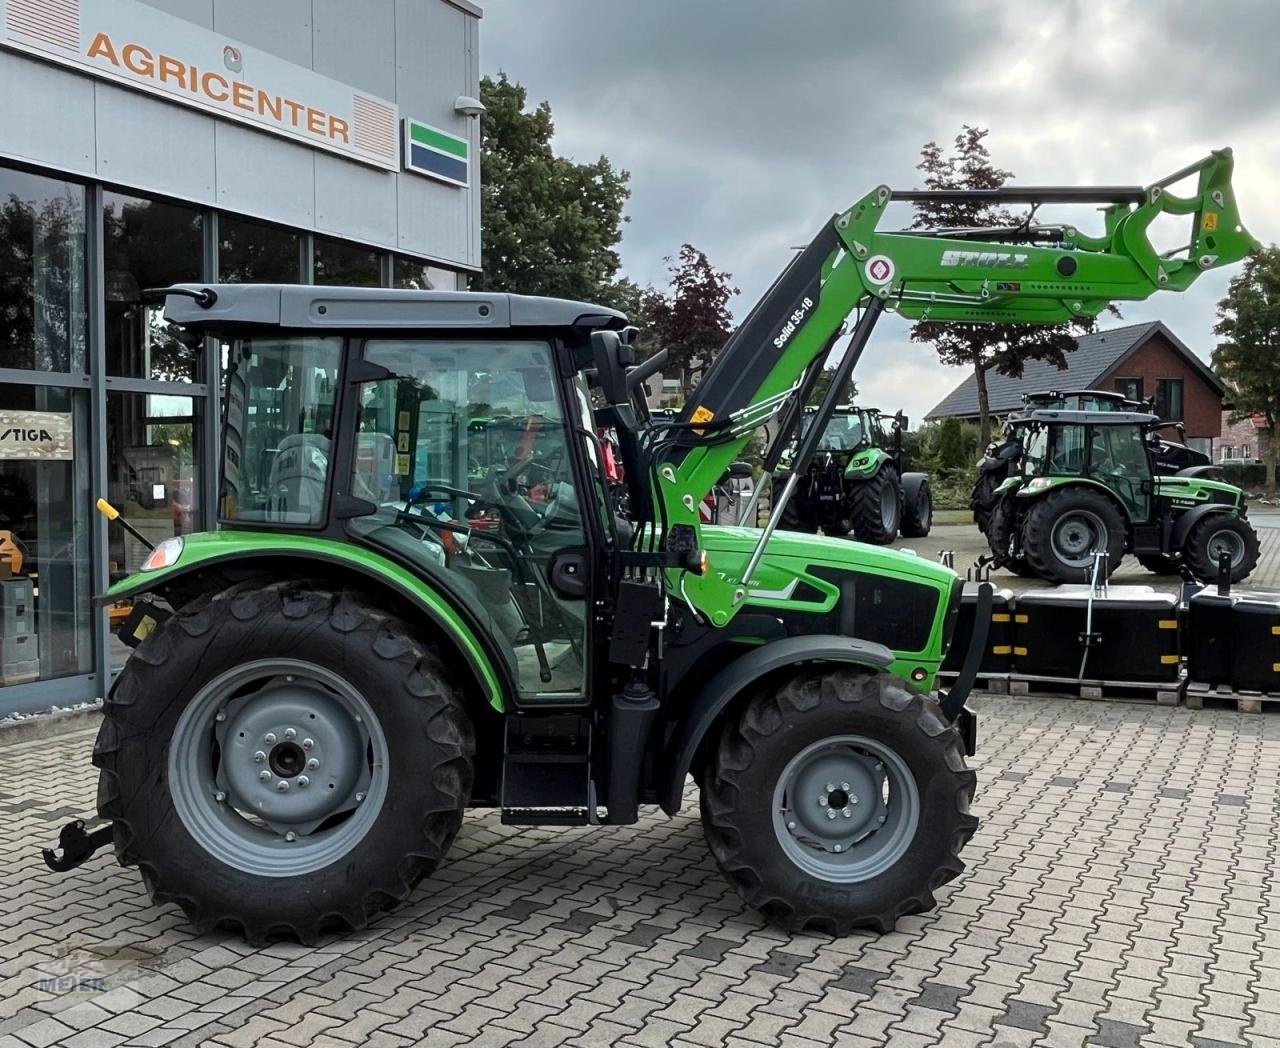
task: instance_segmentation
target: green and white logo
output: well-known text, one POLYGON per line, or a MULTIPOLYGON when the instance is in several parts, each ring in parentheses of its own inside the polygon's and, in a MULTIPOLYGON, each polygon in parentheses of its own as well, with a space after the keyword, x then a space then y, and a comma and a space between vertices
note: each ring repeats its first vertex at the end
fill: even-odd
POLYGON ((404 168, 431 178, 464 188, 469 185, 469 144, 467 140, 447 133, 422 122, 406 118, 403 122, 404 134, 404 168))

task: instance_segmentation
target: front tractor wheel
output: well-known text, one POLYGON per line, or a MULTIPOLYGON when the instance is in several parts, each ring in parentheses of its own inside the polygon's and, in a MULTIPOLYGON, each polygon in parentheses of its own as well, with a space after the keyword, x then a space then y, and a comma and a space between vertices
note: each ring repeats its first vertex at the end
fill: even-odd
POLYGON ((1192 527, 1183 548, 1183 557, 1191 573, 1201 582, 1211 582, 1217 579, 1219 561, 1224 553, 1229 558, 1231 583, 1240 582, 1249 576, 1257 563, 1260 550, 1257 534, 1247 519, 1225 513, 1214 513, 1204 518, 1192 527))
POLYGON ((1022 533, 1022 551, 1029 565, 1040 578, 1055 583, 1085 583, 1091 578, 1095 551, 1104 552, 1103 573, 1108 577, 1122 562, 1127 542, 1125 521, 1113 502, 1100 492, 1087 487, 1071 486, 1052 491, 1040 498, 1027 513, 1022 533))
POLYGON ((976 779, 966 767, 959 732, 943 720, 936 705, 889 674, 839 669, 802 671, 778 689, 759 692, 724 728, 702 788, 703 827, 714 859, 745 901, 783 929, 844 934, 858 927, 888 932, 900 916, 924 912, 935 906, 934 891, 964 870, 959 854, 978 824, 969 811, 976 779))
POLYGON ((183 610, 145 640, 127 664, 106 704, 93 762, 100 768, 99 814, 113 821, 117 855, 124 865, 139 865, 154 902, 177 902, 198 930, 230 926, 255 943, 280 934, 310 943, 326 932, 361 929, 375 913, 405 898, 415 884, 438 865, 459 827, 472 782, 473 734, 458 691, 441 662, 402 622, 356 597, 283 584, 229 591, 183 610))
POLYGON ((898 474, 892 466, 885 464, 873 477, 857 483, 854 496, 853 530, 856 540, 885 546, 897 539, 902 517, 902 494, 898 474))

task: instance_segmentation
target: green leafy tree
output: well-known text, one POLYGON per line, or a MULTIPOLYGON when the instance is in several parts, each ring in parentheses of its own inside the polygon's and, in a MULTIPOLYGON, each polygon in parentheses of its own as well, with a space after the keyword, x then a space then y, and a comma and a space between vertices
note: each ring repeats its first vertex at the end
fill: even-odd
POLYGON ((705 253, 686 243, 681 247, 677 257, 666 259, 670 279, 668 291, 646 291, 642 301, 644 325, 653 350, 666 349, 668 353, 667 371, 681 374, 690 379, 706 369, 732 332, 732 319, 727 303, 740 291, 730 283, 732 274, 713 268, 705 253))
MULTIPOLYGON (((921 321, 912 326, 912 340, 935 345, 942 364, 972 368, 977 388, 981 445, 986 446, 991 430, 987 376, 992 371, 1019 379, 1028 360, 1047 361, 1065 369, 1066 354, 1076 349, 1074 335, 1093 330, 1092 318, 1061 325, 968 324, 921 321)), ((918 170, 924 173, 924 188, 934 190, 959 189, 985 190, 1001 187, 1013 174, 994 165, 985 142, 988 130, 963 124, 949 155, 932 140, 922 148, 918 170)), ((912 228, 1003 226, 1016 223, 1009 210, 983 201, 916 202, 912 228)))
POLYGON ((631 290, 615 281, 620 262, 616 247, 621 239, 629 173, 615 169, 606 156, 586 165, 555 155, 552 146, 554 127, 549 102, 526 111, 527 89, 501 75, 481 80, 481 98, 487 110, 482 123, 482 218, 484 237, 481 274, 475 284, 478 289, 564 297, 611 304, 626 300, 631 290))
POLYGON ((1273 245, 1250 256, 1239 274, 1230 281, 1227 294, 1218 304, 1218 321, 1213 330, 1222 338, 1212 355, 1213 368, 1226 384, 1233 409, 1233 422, 1260 414, 1265 419, 1268 432, 1265 448, 1265 486, 1268 497, 1275 497, 1277 462, 1280 445, 1276 430, 1280 414, 1280 249, 1273 245))

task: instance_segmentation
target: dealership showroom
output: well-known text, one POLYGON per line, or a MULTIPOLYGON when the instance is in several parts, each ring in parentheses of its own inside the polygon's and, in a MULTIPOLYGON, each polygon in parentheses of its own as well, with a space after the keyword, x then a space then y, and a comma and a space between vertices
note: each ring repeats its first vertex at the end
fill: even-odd
POLYGON ((111 636, 128 607, 94 607, 90 598, 140 566, 146 547, 93 509, 99 496, 108 499, 137 532, 154 542, 209 525, 215 498, 220 356, 217 344, 181 342, 147 290, 185 281, 280 282, 447 289, 461 288, 480 262, 477 9, 464 0, 395 3, 371 11, 343 0, 6 0, 0 6, 0 276, 0 578, 8 627, 0 637, 0 716, 101 698, 128 651, 111 636))

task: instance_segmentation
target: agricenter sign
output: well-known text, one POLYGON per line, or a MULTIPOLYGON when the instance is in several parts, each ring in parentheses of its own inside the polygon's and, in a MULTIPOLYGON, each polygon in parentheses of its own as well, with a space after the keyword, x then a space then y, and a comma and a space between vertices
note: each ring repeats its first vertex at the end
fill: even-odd
POLYGON ((1 0, 0 43, 23 52, 281 136, 392 171, 400 168, 399 120, 396 104, 200 27, 133 0, 1 0))

